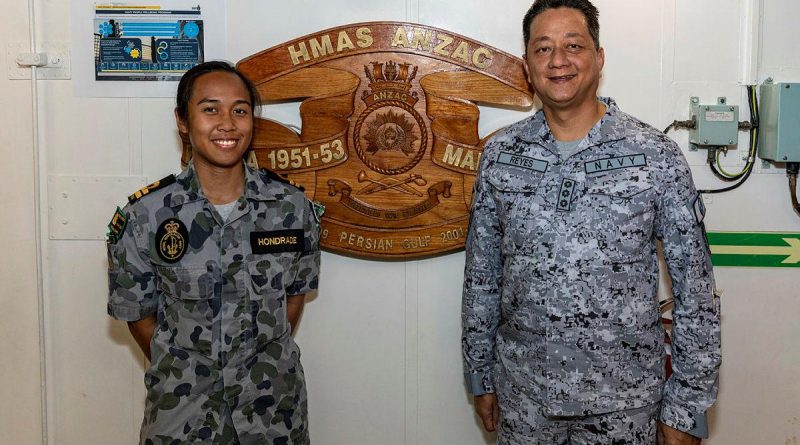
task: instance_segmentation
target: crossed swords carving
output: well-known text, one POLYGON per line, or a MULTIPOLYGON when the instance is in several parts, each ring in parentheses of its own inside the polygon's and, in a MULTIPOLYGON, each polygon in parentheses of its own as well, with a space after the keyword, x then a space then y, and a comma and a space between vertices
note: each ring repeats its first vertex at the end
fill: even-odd
POLYGON ((361 170, 357 176, 358 182, 370 182, 365 187, 358 191, 358 195, 367 195, 390 189, 396 190, 403 193, 419 196, 423 196, 423 194, 409 185, 411 183, 421 186, 427 185, 427 181, 421 176, 416 174, 410 174, 408 178, 404 179, 400 179, 388 177, 377 180, 370 178, 365 171, 361 170))

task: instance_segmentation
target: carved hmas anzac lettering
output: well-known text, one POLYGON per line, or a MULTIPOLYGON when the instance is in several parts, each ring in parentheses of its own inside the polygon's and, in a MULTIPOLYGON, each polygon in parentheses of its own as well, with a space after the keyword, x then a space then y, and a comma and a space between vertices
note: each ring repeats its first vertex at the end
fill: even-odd
POLYGON ((376 22, 344 26, 305 36, 260 52, 239 62, 238 68, 255 83, 264 101, 301 100, 302 127, 299 133, 279 123, 257 118, 253 146, 256 162, 303 185, 309 198, 322 202, 326 208, 322 221, 322 247, 335 252, 370 258, 411 258, 429 256, 463 248, 475 176, 486 137, 478 136, 478 103, 523 108, 532 106, 532 98, 524 73, 522 60, 476 41, 432 27, 408 23, 376 22))

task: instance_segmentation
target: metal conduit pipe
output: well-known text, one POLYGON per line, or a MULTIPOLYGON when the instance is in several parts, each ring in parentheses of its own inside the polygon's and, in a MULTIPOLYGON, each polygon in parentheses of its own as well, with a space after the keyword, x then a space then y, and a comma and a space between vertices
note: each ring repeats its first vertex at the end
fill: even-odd
MULTIPOLYGON (((42 445, 49 445, 49 428, 48 374, 47 367, 49 351, 47 337, 48 315, 47 298, 49 285, 46 272, 48 268, 47 215, 48 208, 47 191, 47 169, 46 156, 42 153, 40 145, 39 112, 39 105, 37 73, 37 66, 31 66, 32 143, 33 148, 34 200, 35 240, 36 260, 39 351, 41 429, 42 445)), ((36 21, 36 7, 35 0, 28 0, 28 9, 30 49, 31 54, 35 54, 37 50, 36 21)))

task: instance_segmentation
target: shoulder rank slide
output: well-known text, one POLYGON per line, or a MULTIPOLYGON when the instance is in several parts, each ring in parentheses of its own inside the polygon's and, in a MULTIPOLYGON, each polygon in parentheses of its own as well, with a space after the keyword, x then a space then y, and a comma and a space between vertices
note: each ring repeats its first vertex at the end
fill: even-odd
POLYGON ((121 237, 124 232, 125 228, 127 224, 127 216, 122 211, 118 206, 111 220, 108 225, 108 230, 107 239, 111 244, 115 244, 121 237))
POLYGON ((144 196, 152 192, 160 189, 174 183, 175 181, 175 175, 170 175, 149 185, 137 191, 128 197, 129 203, 133 204, 144 196))
POLYGON ((266 173, 269 178, 277 181, 283 183, 291 185, 299 189, 304 192, 305 191, 304 187, 292 180, 288 178, 282 176, 270 170, 265 168, 261 168, 260 171, 266 173))

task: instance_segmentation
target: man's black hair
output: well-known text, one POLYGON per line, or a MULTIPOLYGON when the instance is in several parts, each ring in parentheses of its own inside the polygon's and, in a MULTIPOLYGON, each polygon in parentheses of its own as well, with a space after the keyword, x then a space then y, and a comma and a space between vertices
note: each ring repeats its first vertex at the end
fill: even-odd
POLYGON ((577 10, 584 16, 587 23, 588 31, 594 42, 596 49, 600 49, 599 32, 599 10, 588 0, 536 0, 526 13, 523 20, 523 30, 524 42, 526 50, 530 39, 530 26, 535 17, 544 12, 551 9, 564 8, 571 8, 577 10))

